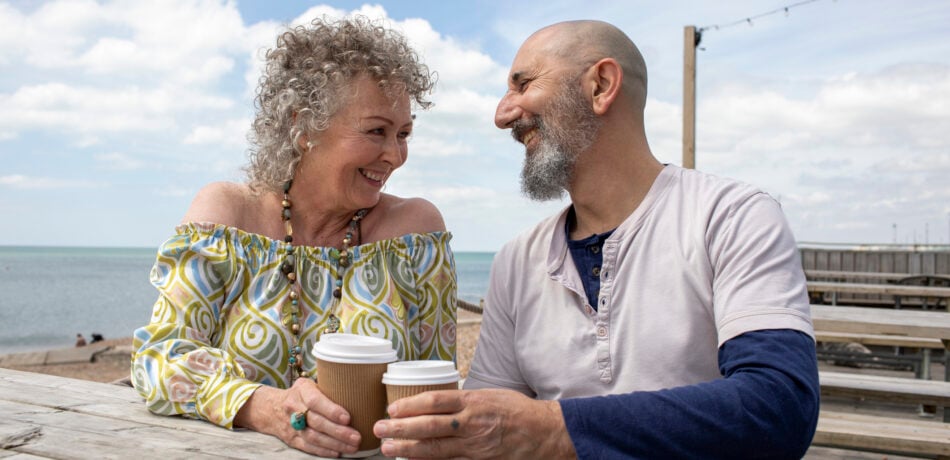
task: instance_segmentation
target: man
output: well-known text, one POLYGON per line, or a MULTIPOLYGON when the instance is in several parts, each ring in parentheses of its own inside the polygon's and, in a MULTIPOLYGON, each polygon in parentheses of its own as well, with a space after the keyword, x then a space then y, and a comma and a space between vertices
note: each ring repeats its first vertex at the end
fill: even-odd
POLYGON ((531 198, 549 199, 568 191, 572 205, 510 242, 495 257, 477 351, 463 391, 434 392, 395 402, 389 409, 391 419, 377 423, 376 435, 389 438, 381 448, 385 455, 418 457, 597 458, 801 458, 811 442, 818 416, 819 392, 814 342, 804 278, 795 242, 777 202, 747 185, 657 162, 647 143, 643 120, 647 83, 645 64, 637 48, 619 29, 600 21, 575 21, 545 27, 527 39, 512 62, 508 91, 498 105, 495 122, 527 148, 522 187, 531 198))

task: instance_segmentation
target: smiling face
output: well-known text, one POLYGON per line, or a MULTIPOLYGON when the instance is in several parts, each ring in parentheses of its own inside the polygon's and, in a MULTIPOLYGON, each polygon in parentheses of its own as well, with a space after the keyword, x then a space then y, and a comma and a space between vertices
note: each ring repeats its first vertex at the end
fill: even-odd
POLYGON ((411 133, 413 123, 408 95, 397 92, 392 98, 371 78, 362 76, 356 78, 350 88, 352 92, 341 108, 331 119, 328 128, 310 140, 314 143, 303 156, 297 172, 295 183, 301 180, 312 183, 311 188, 332 207, 346 212, 375 206, 379 200, 382 189, 393 172, 405 163, 408 153, 408 138, 411 133))
POLYGON ((556 54, 544 49, 537 37, 533 37, 522 46, 515 58, 509 78, 509 90, 499 103, 495 118, 496 126, 502 129, 511 129, 513 138, 525 145, 526 155, 522 172, 521 190, 530 198, 541 201, 560 198, 569 188, 577 157, 590 147, 595 138, 601 123, 581 89, 577 78, 585 69, 564 59, 555 58, 556 54))

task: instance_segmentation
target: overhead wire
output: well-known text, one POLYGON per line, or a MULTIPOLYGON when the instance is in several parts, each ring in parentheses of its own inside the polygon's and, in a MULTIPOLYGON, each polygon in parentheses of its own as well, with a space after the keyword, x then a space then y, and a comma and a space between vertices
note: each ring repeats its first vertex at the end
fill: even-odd
POLYGON ((698 47, 702 39, 703 32, 710 30, 719 30, 745 24, 752 26, 755 20, 772 15, 784 12, 787 17, 791 9, 808 4, 816 2, 821 0, 803 0, 798 2, 787 5, 765 12, 749 16, 724 24, 716 24, 700 27, 695 30, 695 41, 694 46, 698 47))

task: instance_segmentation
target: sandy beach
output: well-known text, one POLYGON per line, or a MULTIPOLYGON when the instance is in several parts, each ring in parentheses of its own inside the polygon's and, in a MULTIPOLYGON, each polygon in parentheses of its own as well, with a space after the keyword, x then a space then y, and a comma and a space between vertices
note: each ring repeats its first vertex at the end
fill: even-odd
MULTIPOLYGON (((102 382, 109 382, 129 377, 132 338, 128 337, 103 341, 97 344, 112 347, 108 351, 96 354, 93 361, 63 364, 29 365, 5 365, 1 366, 12 369, 74 378, 102 382)), ((480 327, 478 320, 479 316, 466 311, 460 310, 459 315, 460 322, 457 331, 457 357, 460 373, 464 378, 467 374, 471 360, 473 356, 480 327)))

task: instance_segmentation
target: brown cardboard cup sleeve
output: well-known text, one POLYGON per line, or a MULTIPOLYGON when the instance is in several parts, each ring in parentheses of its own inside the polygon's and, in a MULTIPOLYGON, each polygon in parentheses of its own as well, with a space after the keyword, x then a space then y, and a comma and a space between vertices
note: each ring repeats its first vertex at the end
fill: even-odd
POLYGON ((350 414, 352 427, 361 433, 361 441, 358 453, 344 456, 351 457, 365 457, 378 453, 381 441, 373 433, 373 424, 386 417, 386 390, 382 382, 382 375, 386 372, 388 363, 396 361, 397 356, 389 340, 373 337, 342 334, 324 334, 313 348, 317 366, 318 387, 329 399, 345 408, 350 414))

